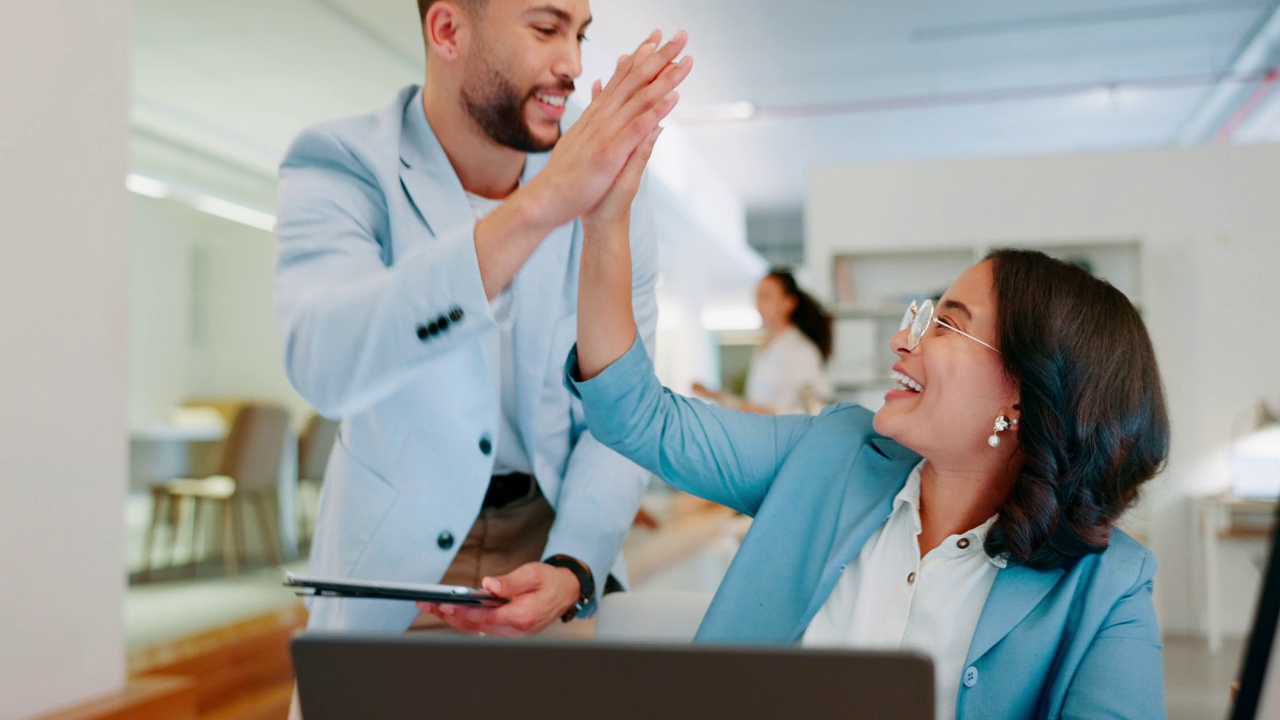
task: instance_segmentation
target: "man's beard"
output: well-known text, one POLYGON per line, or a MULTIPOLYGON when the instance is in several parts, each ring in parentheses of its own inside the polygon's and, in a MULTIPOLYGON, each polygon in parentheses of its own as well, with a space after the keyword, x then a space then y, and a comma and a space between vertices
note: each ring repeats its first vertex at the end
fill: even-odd
MULTIPOLYGON (((501 72, 496 66, 488 61, 486 54, 481 51, 477 72, 467 73, 468 77, 462 89, 462 97, 465 107, 470 115, 492 140, 504 146, 526 153, 540 153, 550 151, 559 139, 559 133, 549 141, 539 140, 532 132, 524 117, 524 106, 536 91, 532 90, 523 95, 501 72)), ((572 81, 564 89, 572 91, 572 81)))

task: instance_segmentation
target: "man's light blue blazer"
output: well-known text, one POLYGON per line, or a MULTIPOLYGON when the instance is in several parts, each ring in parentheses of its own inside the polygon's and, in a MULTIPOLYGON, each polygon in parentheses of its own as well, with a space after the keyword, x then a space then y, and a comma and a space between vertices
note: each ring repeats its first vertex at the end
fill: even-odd
MULTIPOLYGON (((576 352, 568 357, 566 380, 582 400, 588 424, 596 438, 678 487, 756 518, 696 634, 698 642, 795 644, 864 543, 891 516, 892 502, 920 457, 872 429, 872 412, 853 404, 833 405, 818 416, 763 416, 723 409, 676 395, 660 386, 639 339, 631 350, 591 381, 578 383, 576 352)), ((1078 559, 1068 570, 1036 570, 1012 561, 997 574, 972 640, 962 676, 955 679, 958 718, 1165 718, 1160 637, 1151 596, 1156 563, 1153 554, 1116 528, 1107 551, 1078 559)))
MULTIPOLYGON (((419 582, 439 582, 477 517, 493 467, 500 407, 482 345, 497 330, 481 280, 474 241, 475 218, 456 173, 425 116, 418 86, 404 88, 384 111, 309 128, 293 144, 281 165, 275 303, 288 377, 301 395, 324 415, 343 419, 326 473, 311 556, 311 572, 321 575, 419 582)), ((599 443, 586 428, 581 408, 562 384, 562 362, 576 335, 577 272, 583 236, 580 221, 557 228, 530 257, 513 281, 518 426, 540 487, 557 514, 544 552, 568 554, 588 563, 601 588, 608 573, 623 574, 615 563, 642 496, 649 474, 599 443)), ((404 631, 418 612, 412 603, 324 598, 311 601, 311 628, 404 631)), ((656 248, 648 206, 638 202, 633 209, 634 294, 637 322, 650 342, 656 326, 656 248)), ((521 183, 527 183, 545 165, 548 155, 529 155, 521 183)))

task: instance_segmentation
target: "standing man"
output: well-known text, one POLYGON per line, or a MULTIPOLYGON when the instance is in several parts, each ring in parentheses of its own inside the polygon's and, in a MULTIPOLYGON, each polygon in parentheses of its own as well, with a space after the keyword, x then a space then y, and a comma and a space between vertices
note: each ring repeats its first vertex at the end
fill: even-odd
MULTIPOLYGON (((478 585, 512 599, 483 624, 464 625, 393 600, 313 599, 311 628, 401 631, 447 623, 467 631, 522 636, 594 611, 644 492, 646 473, 595 441, 562 383, 563 363, 576 335, 577 272, 583 238, 597 224, 617 228, 617 180, 625 168, 642 167, 692 61, 673 62, 686 45, 683 33, 661 47, 657 32, 618 65, 616 74, 562 139, 560 121, 580 70, 580 46, 590 20, 588 0, 418 0, 427 52, 426 83, 406 88, 381 112, 313 127, 295 141, 281 166, 276 306, 288 375, 304 399, 343 423, 326 474, 311 558, 315 575, 478 585)), ((638 202, 629 216, 636 322, 650 348, 656 326, 656 249, 648 210, 638 202)))

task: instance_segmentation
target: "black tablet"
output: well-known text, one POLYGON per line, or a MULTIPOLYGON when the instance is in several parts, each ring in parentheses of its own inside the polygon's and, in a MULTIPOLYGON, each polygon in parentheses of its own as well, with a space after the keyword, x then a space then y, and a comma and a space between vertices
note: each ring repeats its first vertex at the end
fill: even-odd
POLYGON ((331 596, 403 600, 485 607, 492 607, 505 604, 507 600, 482 589, 455 585, 421 584, 318 577, 290 573, 285 574, 284 585, 302 590, 301 594, 316 596, 331 596))

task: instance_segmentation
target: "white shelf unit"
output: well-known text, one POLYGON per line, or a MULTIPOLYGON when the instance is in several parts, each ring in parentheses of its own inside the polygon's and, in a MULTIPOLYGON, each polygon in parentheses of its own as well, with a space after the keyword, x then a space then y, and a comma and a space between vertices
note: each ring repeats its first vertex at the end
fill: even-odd
POLYGON ((1014 247, 1039 250, 1051 256, 1082 265, 1120 289, 1141 310, 1141 242, 1136 240, 1080 241, 986 244, 930 249, 870 249, 838 253, 833 258, 832 310, 836 317, 834 351, 828 370, 839 400, 858 402, 875 410, 882 404, 884 392, 894 384, 888 376, 895 357, 890 345, 910 301, 939 297, 959 275, 996 247, 1014 247))

